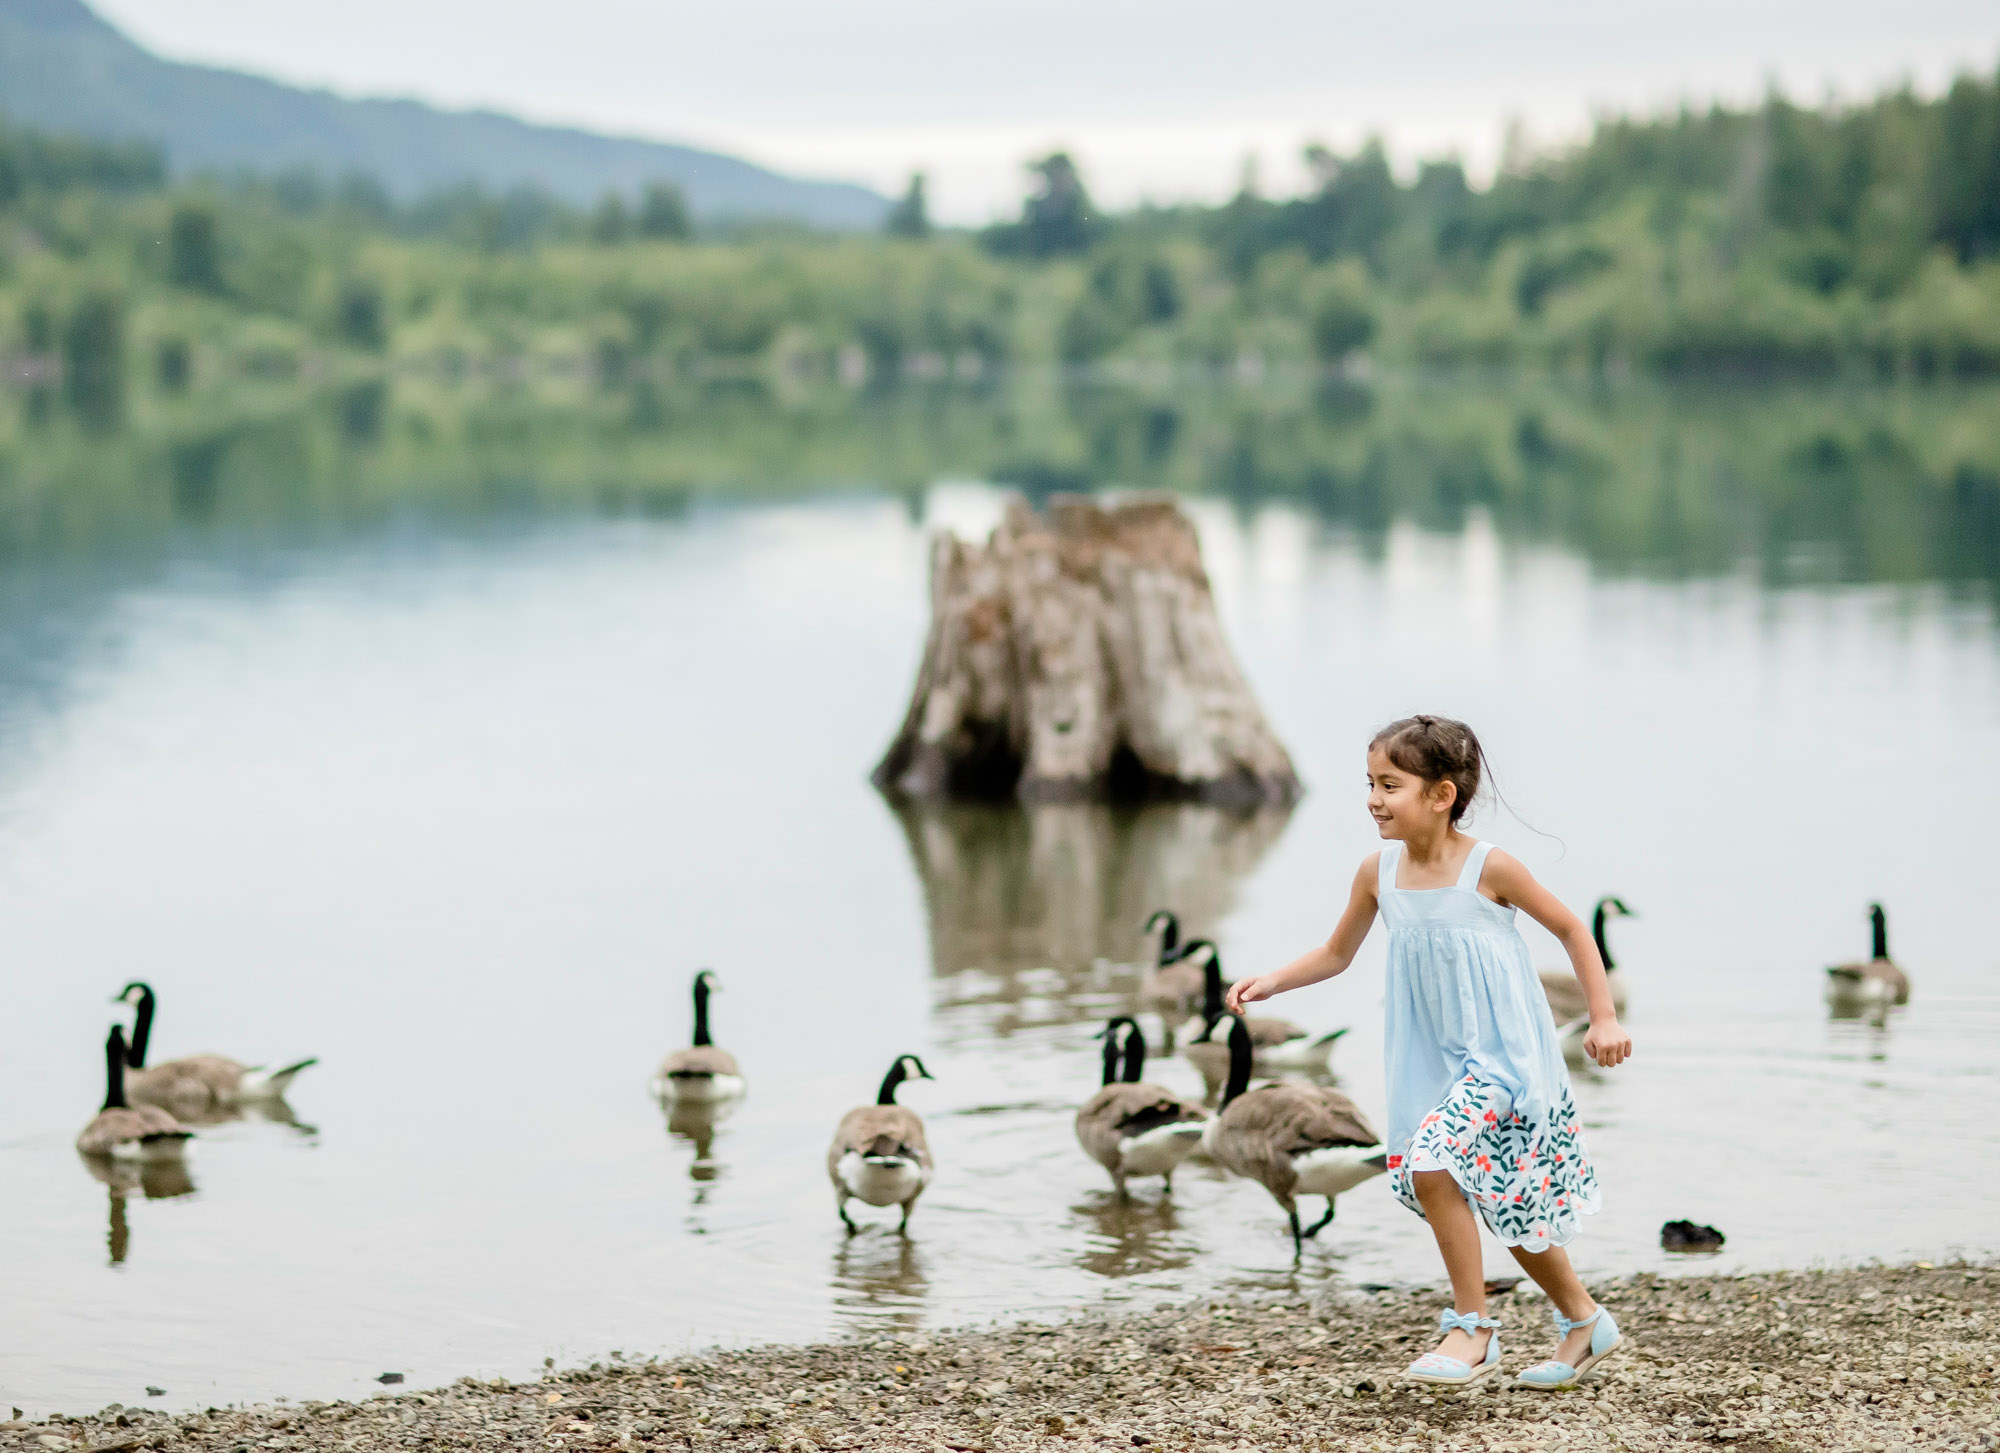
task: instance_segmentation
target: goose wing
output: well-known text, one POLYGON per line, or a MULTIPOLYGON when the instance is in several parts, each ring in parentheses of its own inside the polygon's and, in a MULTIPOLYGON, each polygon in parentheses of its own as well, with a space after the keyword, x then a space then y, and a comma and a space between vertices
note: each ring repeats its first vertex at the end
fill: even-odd
POLYGON ((1123 1083, 1102 1087, 1076 1114, 1076 1135, 1088 1154, 1107 1166, 1116 1164, 1121 1141, 1168 1124, 1207 1120, 1208 1112, 1160 1086, 1148 1083, 1123 1083))
POLYGON ((1178 962, 1155 969, 1143 979, 1137 996, 1142 1007, 1150 1009, 1167 1008, 1194 1008, 1200 1004, 1204 991, 1204 972, 1199 966, 1185 962, 1178 962))
POLYGON ((1246 1017, 1245 1023, 1249 1032, 1253 1049, 1268 1049, 1306 1037, 1308 1033, 1306 1029, 1292 1022, 1273 1017, 1246 1017))
POLYGON ((844 1155, 852 1151, 868 1155, 896 1154, 909 1156, 928 1169, 932 1162, 922 1121, 914 1112, 900 1105, 867 1105, 850 1110, 840 1121, 829 1149, 827 1162, 829 1173, 838 1183, 838 1165, 844 1155))
POLYGON ((198 1114, 228 1102, 241 1087, 248 1067, 229 1058, 210 1054, 201 1054, 163 1062, 140 1069, 128 1069, 125 1074, 126 1096, 136 1104, 151 1105, 179 1113, 198 1114))
POLYGON ((661 1066, 660 1075, 664 1077, 697 1075, 732 1076, 740 1074, 737 1062, 729 1052, 713 1045, 684 1048, 669 1055, 661 1066))
POLYGON ((172 1115, 154 1106, 143 1105, 104 1109, 79 1134, 75 1148, 87 1154, 108 1154, 118 1145, 158 1138, 188 1139, 190 1134, 172 1115))
POLYGON ((1540 970, 1538 976, 1556 1023, 1563 1024, 1588 1015, 1588 1003, 1580 983, 1572 973, 1550 969, 1540 970))

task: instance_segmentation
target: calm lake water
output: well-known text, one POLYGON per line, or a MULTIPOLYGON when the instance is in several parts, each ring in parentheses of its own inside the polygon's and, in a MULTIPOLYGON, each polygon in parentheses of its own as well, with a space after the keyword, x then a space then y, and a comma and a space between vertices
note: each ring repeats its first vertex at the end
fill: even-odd
MULTIPOLYGON (((1372 1181, 1295 1267, 1279 1213, 1260 1188, 1190 1167, 1167 1204, 1149 1182, 1126 1210, 1072 1140, 1071 1110, 1095 1085, 1095 1027, 1121 1005, 1145 912, 1166 903, 1220 938, 1234 972, 1271 967, 1326 934, 1374 832, 1360 805, 1363 743, 1381 721, 1417 709, 1464 715, 1481 730, 1514 808, 1479 823, 1579 909, 1614 891, 1642 915, 1615 926, 1637 1056, 1577 1087, 1607 1199, 1574 1251, 1588 1271, 1683 1268, 1657 1249, 1661 1221, 1688 1216, 1726 1230, 1725 1268, 2000 1252, 1991 1104, 2000 1087, 2000 909, 1989 842, 2000 801, 2000 634, 1987 581, 1940 583, 1918 561, 1881 578, 1758 566, 1656 571, 1609 562, 1473 507, 1428 528, 1387 515, 1364 530, 1291 501, 1194 502, 1229 633, 1312 790, 1290 817, 1233 818, 1199 808, 891 811, 864 780, 903 708, 925 625, 925 532, 990 524, 1000 493, 974 482, 657 513, 492 509, 295 533, 192 529, 156 547, 14 558, 0 603, 0 905, 11 1038, 0 1064, 0 1263, 7 1267, 0 1401, 39 1413, 155 1400, 171 1406, 365 1394, 390 1369, 419 1385, 710 1344, 1032 1316, 1211 1289, 1435 1280, 1429 1233, 1372 1181), (184 1183, 107 1188, 70 1147, 99 1102, 107 1000, 133 976, 160 991, 154 1057, 211 1049, 255 1062, 319 1055, 291 1096, 298 1124, 239 1123, 202 1130, 184 1183), (921 1053, 938 1078, 903 1094, 928 1119, 939 1168, 909 1238, 840 1232, 822 1163, 832 1124, 903 1050, 921 1053), (751 1094, 706 1137, 669 1124, 645 1086, 688 1029, 687 979, 700 965, 717 969, 716 1034, 744 1063, 751 1094), (1820 967, 1862 954, 1868 901, 1880 897, 1915 996, 1883 1026, 1828 1020, 1820 967)), ((1291 1018, 1354 1030, 1335 1056, 1342 1083, 1380 1118, 1380 937, 1348 976, 1285 1001, 1291 1018)), ((1173 1060, 1153 1072, 1192 1091, 1199 1077, 1173 1060)))

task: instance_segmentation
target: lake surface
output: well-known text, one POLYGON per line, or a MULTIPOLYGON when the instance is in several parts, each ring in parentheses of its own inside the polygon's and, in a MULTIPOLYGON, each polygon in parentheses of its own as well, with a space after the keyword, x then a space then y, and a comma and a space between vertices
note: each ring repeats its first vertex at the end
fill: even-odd
MULTIPOLYGON (((0 1263, 8 1267, 0 1401, 37 1413, 146 1401, 176 1406, 367 1393, 391 1369, 417 1385, 701 1345, 1030 1316, 1208 1290, 1436 1280, 1428 1231, 1372 1181, 1299 1261, 1265 1192, 1191 1165, 1167 1203, 1148 1182, 1126 1209, 1072 1140, 1071 1111, 1095 1086, 1097 1024, 1124 1005, 1144 914, 1166 903, 1221 940, 1233 973, 1274 966, 1327 933, 1374 832, 1360 805, 1363 745, 1375 725, 1416 709, 1463 715, 1480 729, 1516 815, 1478 822, 1578 908, 1616 892, 1641 915, 1614 927, 1636 1058, 1577 1085, 1607 1204, 1572 1250, 1587 1272, 1686 1268, 1658 1250, 1660 1222, 1686 1216, 1726 1230, 1725 1268, 2000 1252, 1991 1102, 2000 1087, 2000 910, 1989 838, 2000 807, 2000 653, 1988 539, 1964 534, 1878 570, 1825 565, 1882 542, 1850 494, 1788 499, 1784 549, 1747 525, 1738 563, 1651 568, 1574 532, 1473 502, 1438 518, 1246 497, 1192 501, 1229 634, 1311 791, 1292 814, 1238 819, 1202 808, 892 811, 865 783, 903 708, 922 639, 928 529, 984 529, 1000 507, 995 486, 951 481, 652 512, 585 507, 393 512, 336 527, 170 529, 151 543, 22 553, 8 561, 0 607, 0 891, 11 1042, 0 1060, 0 1263), (135 976, 160 992, 154 1058, 210 1049, 255 1062, 319 1056, 290 1096, 297 1125, 246 1121, 202 1130, 185 1179, 108 1188, 70 1147, 99 1102, 108 999, 135 976), (910 1050, 937 1074, 902 1097, 928 1118, 939 1170, 909 1237, 841 1234, 822 1163, 832 1124, 910 1050), (716 1036, 744 1062, 750 1095, 711 1131, 668 1123, 646 1082, 688 1032, 688 976, 717 969, 716 1036), (1829 1019, 1821 966, 1862 955, 1874 897, 1916 991, 1885 1025, 1829 1019)), ((1289 1018, 1354 1029, 1335 1055, 1342 1085, 1381 1117, 1380 936, 1346 977, 1283 1002, 1289 1018)), ((1154 1075, 1196 1091, 1192 1068, 1163 1060, 1154 1075)), ((1538 962, 1560 962, 1554 942, 1528 926, 1538 962)))

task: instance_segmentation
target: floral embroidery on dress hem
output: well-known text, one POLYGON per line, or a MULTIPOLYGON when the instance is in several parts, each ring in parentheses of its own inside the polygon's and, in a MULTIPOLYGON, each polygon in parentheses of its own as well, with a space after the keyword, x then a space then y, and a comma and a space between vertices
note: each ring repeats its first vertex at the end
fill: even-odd
POLYGON ((1595 1213, 1601 1203, 1597 1182, 1583 1149, 1575 1106, 1566 1086, 1539 1133, 1512 1109, 1511 1097, 1504 1088, 1468 1072, 1422 1122, 1406 1150, 1388 1158, 1392 1189, 1402 1203, 1422 1216, 1411 1178, 1420 1171, 1442 1170, 1450 1174, 1501 1241, 1534 1252, 1566 1244, 1574 1236, 1579 1215, 1595 1213))

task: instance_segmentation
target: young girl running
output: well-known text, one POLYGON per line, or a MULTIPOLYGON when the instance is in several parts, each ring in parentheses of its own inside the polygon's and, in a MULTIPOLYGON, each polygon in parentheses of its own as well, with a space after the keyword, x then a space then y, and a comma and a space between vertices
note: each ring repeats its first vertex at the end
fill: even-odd
POLYGON ((1486 758, 1470 727, 1446 718, 1415 715, 1379 731, 1368 750, 1369 809, 1387 846, 1357 871, 1348 906, 1327 943, 1280 970, 1240 982, 1229 993, 1231 1010, 1347 970, 1380 910, 1390 929, 1386 1011, 1390 1183, 1399 1200, 1430 1222, 1451 1282, 1455 1306, 1441 1315, 1442 1344, 1406 1369, 1410 1379, 1453 1386, 1474 1383, 1499 1369, 1499 1323, 1487 1317, 1478 1229, 1472 1206, 1552 1301, 1559 1341, 1552 1358, 1519 1374, 1519 1384, 1550 1391, 1571 1386, 1621 1341, 1613 1315, 1593 1302, 1562 1249, 1600 1202, 1551 1013, 1513 917, 1520 907, 1562 941, 1589 1002, 1590 1027, 1583 1048, 1601 1067, 1616 1066, 1631 1053, 1631 1040, 1619 1024, 1600 958, 1588 928, 1511 857, 1458 828, 1481 785, 1486 758))

